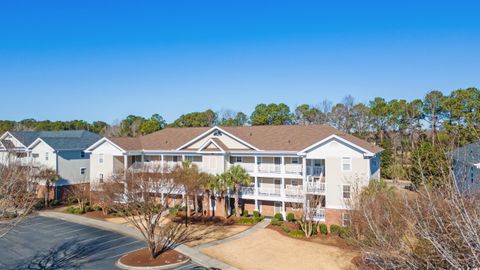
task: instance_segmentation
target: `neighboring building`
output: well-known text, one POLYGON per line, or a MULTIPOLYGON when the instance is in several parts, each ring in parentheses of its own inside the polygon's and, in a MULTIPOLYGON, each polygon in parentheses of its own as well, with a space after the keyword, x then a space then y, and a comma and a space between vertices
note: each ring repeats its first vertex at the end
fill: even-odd
POLYGON ((60 178, 54 185, 58 187, 76 184, 89 183, 90 168, 89 154, 84 152, 86 148, 102 138, 101 136, 87 131, 79 130, 73 131, 42 131, 36 132, 32 131, 16 132, 7 132, 0 137, 0 148, 1 162, 4 163, 16 161, 19 165, 30 166, 33 168, 49 168, 56 171, 60 178))
POLYGON ((477 192, 480 188, 480 141, 479 143, 475 143, 463 146, 451 152, 451 156, 453 165, 453 169, 455 180, 459 190, 462 192, 477 192))
MULTIPOLYGON (((254 126, 199 128, 167 128, 149 135, 136 138, 114 137, 101 139, 86 150, 91 154, 90 177, 92 185, 102 181, 114 174, 129 169, 145 168, 145 166, 161 166, 165 168, 172 168, 185 160, 190 160, 203 171, 213 174, 223 173, 233 165, 240 165, 251 175, 253 184, 249 187, 242 187, 240 204, 250 212, 256 210, 267 216, 272 216, 276 213, 285 213, 302 211, 304 202, 312 200, 320 202, 316 205, 315 218, 322 222, 342 224, 349 221, 343 210, 348 209, 348 199, 352 197, 357 187, 366 186, 371 179, 380 179, 380 153, 382 149, 367 142, 328 126, 320 125, 292 126, 254 126)), ((221 212, 223 207, 215 207, 215 200, 210 200, 211 209, 221 212)))

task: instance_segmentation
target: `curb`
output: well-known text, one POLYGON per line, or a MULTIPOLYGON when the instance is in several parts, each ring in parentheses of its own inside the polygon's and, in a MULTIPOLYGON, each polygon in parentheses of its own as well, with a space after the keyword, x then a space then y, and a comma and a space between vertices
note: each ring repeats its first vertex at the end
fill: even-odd
POLYGON ((128 254, 126 254, 121 257, 117 261, 115 264, 118 267, 122 269, 131 270, 161 270, 170 269, 184 265, 191 261, 190 257, 181 262, 179 262, 167 265, 155 266, 132 266, 126 265, 120 262, 120 261, 123 257, 127 255, 128 254))

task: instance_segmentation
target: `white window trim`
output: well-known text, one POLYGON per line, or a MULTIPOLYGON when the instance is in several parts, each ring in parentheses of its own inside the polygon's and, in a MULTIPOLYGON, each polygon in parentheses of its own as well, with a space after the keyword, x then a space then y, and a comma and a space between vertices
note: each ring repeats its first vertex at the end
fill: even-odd
POLYGON ((351 199, 352 197, 352 186, 349 184, 342 184, 341 186, 342 190, 341 188, 341 193, 342 199, 351 199), (349 197, 347 198, 345 198, 344 193, 345 195, 344 188, 346 186, 350 187, 349 188, 349 197))
POLYGON ((291 160, 291 164, 300 164, 300 158, 298 157, 292 157, 291 160), (292 162, 295 160, 297 162, 292 162))
MULTIPOLYGON (((343 212, 342 213, 342 226, 346 226, 345 223, 345 215, 351 215, 349 214, 351 213, 343 212)), ((351 225, 351 216, 349 216, 348 221, 349 219, 349 225, 351 225)))
POLYGON ((241 156, 236 156, 235 159, 235 163, 243 163, 243 157, 241 156))
POLYGON ((45 157, 44 155, 45 161, 47 161, 49 160, 49 153, 47 152, 45 152, 45 157))
POLYGON ((103 173, 99 173, 99 182, 101 182, 101 184, 104 180, 104 174, 103 173))
POLYGON ((353 163, 352 165, 353 161, 352 163, 352 157, 341 157, 341 171, 344 172, 350 172, 352 171, 353 163), (344 169, 344 165, 347 165, 345 164, 349 164, 350 169, 346 170, 344 169), (345 159, 346 161, 348 158, 349 162, 350 163, 345 163, 345 159))
POLYGON ((81 167, 80 170, 80 175, 85 175, 86 173, 86 167, 81 167), (82 170, 84 170, 84 173, 82 173, 82 170))
POLYGON ((103 164, 104 162, 104 154, 99 154, 99 159, 98 160, 99 164, 103 164))

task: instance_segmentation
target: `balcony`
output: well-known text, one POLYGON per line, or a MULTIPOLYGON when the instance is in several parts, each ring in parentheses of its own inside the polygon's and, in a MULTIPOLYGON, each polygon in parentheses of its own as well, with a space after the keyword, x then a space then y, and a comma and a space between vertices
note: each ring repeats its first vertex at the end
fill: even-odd
POLYGON ((311 183, 307 183, 307 193, 320 194, 325 194, 325 183, 319 182, 313 182, 311 183))
POLYGON ((243 196, 251 196, 255 195, 255 188, 253 187, 241 187, 240 190, 240 195, 243 196))
POLYGON ((325 221, 325 209, 323 208, 316 208, 313 213, 313 219, 317 221, 325 221))
POLYGON ((320 166, 307 166, 307 175, 318 176, 324 175, 324 167, 320 166))
POLYGON ((237 162, 233 163, 231 163, 230 162, 229 167, 236 166, 236 165, 240 166, 246 170, 246 171, 251 173, 254 172, 255 164, 253 163, 237 162))
POLYGON ((281 195, 281 191, 280 186, 276 187, 272 187, 274 188, 268 187, 259 187, 258 189, 258 193, 260 196, 275 197, 280 197, 281 195))
POLYGON ((287 174, 291 174, 302 175, 303 171, 302 169, 303 169, 301 164, 285 164, 285 173, 287 174))
POLYGON ((286 187, 285 190, 285 197, 292 198, 296 198, 303 197, 303 188, 300 186, 296 186, 298 187, 286 187))
POLYGON ((280 164, 268 163, 262 163, 258 164, 258 172, 263 173, 281 173, 281 166, 280 164))

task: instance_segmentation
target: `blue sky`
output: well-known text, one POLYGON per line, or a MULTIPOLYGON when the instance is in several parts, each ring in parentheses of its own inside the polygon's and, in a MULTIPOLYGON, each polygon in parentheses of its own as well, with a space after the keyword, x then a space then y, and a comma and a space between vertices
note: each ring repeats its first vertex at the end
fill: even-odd
POLYGON ((170 122, 181 114, 193 111, 229 109, 251 113, 257 103, 284 102, 293 107, 302 103, 317 104, 326 99, 337 102, 349 93, 363 103, 377 96, 411 99, 422 97, 428 90, 437 89, 447 92, 454 89, 480 85, 480 21, 478 15, 480 3, 458 1, 292 1, 140 1, 63 1, 21 1, 0 0, 0 100, 0 119, 20 120, 26 118, 61 120, 81 119, 113 122, 131 114, 147 116, 157 112, 170 122))

